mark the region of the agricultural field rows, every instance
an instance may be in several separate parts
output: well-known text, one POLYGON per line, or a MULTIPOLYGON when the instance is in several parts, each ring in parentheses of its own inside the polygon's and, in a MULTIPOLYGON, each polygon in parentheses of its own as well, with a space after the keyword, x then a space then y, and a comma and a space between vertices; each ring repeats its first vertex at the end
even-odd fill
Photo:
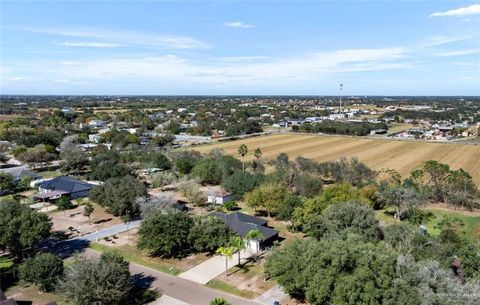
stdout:
POLYGON ((193 149, 205 153, 217 148, 223 149, 228 154, 237 155, 237 148, 243 143, 249 147, 250 151, 245 160, 253 159, 253 150, 258 147, 262 150, 263 156, 266 160, 274 158, 280 153, 285 152, 292 158, 301 156, 319 161, 329 161, 337 159, 343 156, 348 157, 358 157, 360 161, 377 170, 384 168, 396 169, 405 177, 424 161, 433 160, 448 164, 454 169, 462 168, 471 174, 476 183, 480 187, 480 146, 470 145, 434 143, 377 139, 354 138, 312 135, 282 134, 278 135, 255 137, 234 141, 197 146, 193 149))

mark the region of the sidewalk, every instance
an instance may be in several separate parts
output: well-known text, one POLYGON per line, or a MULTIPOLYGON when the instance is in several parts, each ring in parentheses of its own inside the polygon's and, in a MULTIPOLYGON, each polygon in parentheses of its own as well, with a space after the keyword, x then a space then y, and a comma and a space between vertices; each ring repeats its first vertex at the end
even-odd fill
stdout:
POLYGON ((272 305, 276 301, 280 302, 288 297, 288 296, 282 289, 279 285, 276 285, 270 289, 254 300, 264 305, 272 305))
MULTIPOLYGON (((210 281, 226 271, 225 257, 220 255, 216 255, 183 273, 177 276, 184 279, 185 279, 204 285, 210 281)), ((234 254, 232 258, 228 259, 228 269, 238 264, 238 254, 234 254)), ((250 251, 246 250, 242 250, 240 256, 241 254, 241 262, 242 262, 249 258, 251 255, 250 251)))

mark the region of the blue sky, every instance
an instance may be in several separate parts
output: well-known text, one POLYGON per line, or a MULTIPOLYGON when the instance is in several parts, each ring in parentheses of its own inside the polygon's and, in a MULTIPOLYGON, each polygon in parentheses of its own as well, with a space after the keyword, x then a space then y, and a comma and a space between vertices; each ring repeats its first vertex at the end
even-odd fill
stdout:
POLYGON ((344 95, 480 95, 480 2, 427 0, 419 1, 232 1, 51 1, 0 1, 0 94, 180 94, 279 94, 338 95, 338 84, 344 83, 344 95))

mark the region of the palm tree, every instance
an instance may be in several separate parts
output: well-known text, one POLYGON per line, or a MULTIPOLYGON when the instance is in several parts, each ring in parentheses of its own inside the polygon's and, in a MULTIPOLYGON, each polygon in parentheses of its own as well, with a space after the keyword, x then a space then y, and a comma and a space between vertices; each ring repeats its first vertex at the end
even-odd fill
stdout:
POLYGON ((230 240, 230 245, 235 248, 235 249, 238 254, 238 265, 240 266, 241 255, 241 251, 246 248, 246 245, 244 239, 239 236, 233 236, 230 240))
POLYGON ((254 152, 254 155, 256 159, 260 159, 262 156, 262 152, 260 148, 256 148, 254 152))
POLYGON ((210 300, 210 305, 231 305, 227 300, 223 298, 218 297, 216 298, 211 301, 210 300))
POLYGON ((226 260, 226 276, 228 276, 228 259, 232 258, 232 257, 235 252, 235 248, 233 246, 230 246, 226 247, 221 247, 217 249, 216 253, 225 256, 226 260))
POLYGON ((260 230, 256 229, 253 229, 249 231, 246 236, 247 240, 254 240, 256 243, 256 254, 258 254, 259 250, 259 241, 263 238, 263 234, 260 230))
POLYGON ((241 144, 238 149, 238 152, 239 154, 242 158, 242 164, 243 172, 245 172, 245 164, 244 159, 248 152, 248 148, 245 144, 241 144))

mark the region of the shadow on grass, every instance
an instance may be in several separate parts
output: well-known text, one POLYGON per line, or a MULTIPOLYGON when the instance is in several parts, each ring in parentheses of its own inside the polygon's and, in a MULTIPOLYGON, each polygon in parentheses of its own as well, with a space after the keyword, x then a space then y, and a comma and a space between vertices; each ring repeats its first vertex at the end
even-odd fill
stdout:
POLYGON ((151 285, 155 279, 155 278, 151 276, 147 276, 143 274, 135 274, 131 277, 133 284, 134 282, 134 287, 131 294, 129 298, 130 300, 129 305, 138 305, 150 303, 156 300, 161 294, 154 290, 150 289, 151 285))
POLYGON ((44 252, 49 252, 59 256, 64 259, 74 256, 76 253, 80 252, 89 247, 90 242, 86 240, 81 239, 61 240, 51 238, 38 245, 38 250, 44 252))

